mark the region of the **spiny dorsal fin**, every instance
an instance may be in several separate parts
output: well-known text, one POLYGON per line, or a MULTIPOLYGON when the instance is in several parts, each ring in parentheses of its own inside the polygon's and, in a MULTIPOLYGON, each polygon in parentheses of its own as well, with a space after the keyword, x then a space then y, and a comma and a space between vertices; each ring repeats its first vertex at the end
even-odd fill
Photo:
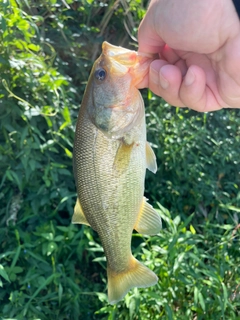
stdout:
POLYGON ((77 197, 77 199, 74 209, 74 213, 72 219, 72 223, 75 224, 83 224, 87 225, 91 226, 90 225, 87 220, 83 212, 79 199, 77 197))
POLYGON ((147 169, 148 169, 154 173, 156 173, 157 169, 156 157, 153 150, 152 149, 149 143, 147 141, 146 143, 146 155, 147 169))
POLYGON ((143 198, 142 205, 135 225, 134 228, 136 231, 143 234, 152 235, 159 233, 160 229, 162 228, 162 224, 161 219, 159 215, 154 209, 147 201, 147 200, 144 196, 143 198))

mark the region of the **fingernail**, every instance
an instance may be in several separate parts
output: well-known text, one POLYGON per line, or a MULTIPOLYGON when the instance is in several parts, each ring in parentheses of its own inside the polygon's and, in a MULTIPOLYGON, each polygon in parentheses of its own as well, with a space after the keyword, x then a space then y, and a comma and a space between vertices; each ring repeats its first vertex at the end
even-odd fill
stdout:
POLYGON ((186 86, 188 86, 192 85, 195 80, 195 74, 190 70, 189 69, 185 77, 184 82, 186 86))
POLYGON ((160 73, 160 84, 163 89, 167 89, 169 85, 169 83, 164 76, 163 77, 161 70, 160 73))

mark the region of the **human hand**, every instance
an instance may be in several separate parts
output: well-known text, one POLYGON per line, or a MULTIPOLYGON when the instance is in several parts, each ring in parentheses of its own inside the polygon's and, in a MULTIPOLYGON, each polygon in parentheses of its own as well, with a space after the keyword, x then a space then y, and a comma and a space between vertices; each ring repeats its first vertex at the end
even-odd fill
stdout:
POLYGON ((139 27, 138 39, 140 52, 149 53, 158 53, 160 57, 151 63, 148 75, 138 87, 148 87, 156 94, 162 97, 170 104, 181 107, 186 106, 195 110, 203 112, 217 110, 223 108, 240 108, 240 22, 234 6, 231 0, 203 0, 199 1, 185 0, 152 0, 145 16, 139 27))

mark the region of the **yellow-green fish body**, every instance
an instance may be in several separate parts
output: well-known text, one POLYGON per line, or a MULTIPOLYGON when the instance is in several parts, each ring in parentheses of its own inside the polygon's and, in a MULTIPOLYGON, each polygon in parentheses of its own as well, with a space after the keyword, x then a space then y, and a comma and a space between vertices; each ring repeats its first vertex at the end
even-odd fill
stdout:
POLYGON ((157 276, 133 257, 131 251, 131 240, 133 228, 142 233, 153 234, 159 232, 162 223, 159 216, 143 197, 146 166, 152 171, 156 171, 156 161, 153 151, 146 141, 146 130, 144 108, 142 97, 136 87, 137 82, 141 80, 146 73, 149 62, 149 58, 139 56, 136 52, 119 47, 115 47, 104 41, 103 46, 103 53, 95 63, 90 76, 78 117, 74 146, 74 171, 77 189, 78 199, 74 210, 73 223, 82 223, 89 224, 99 235, 107 258, 108 292, 110 304, 120 300, 131 287, 146 287, 157 283, 157 276), (135 75, 139 73, 139 78, 135 75))

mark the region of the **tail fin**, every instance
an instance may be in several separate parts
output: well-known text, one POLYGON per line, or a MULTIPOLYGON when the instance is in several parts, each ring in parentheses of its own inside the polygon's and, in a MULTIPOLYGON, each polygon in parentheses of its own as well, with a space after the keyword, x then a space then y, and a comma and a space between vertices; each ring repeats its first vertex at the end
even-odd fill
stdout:
POLYGON ((136 259, 132 256, 130 260, 129 267, 128 269, 118 273, 112 270, 108 267, 107 271, 108 277, 108 296, 110 304, 114 304, 123 298, 130 289, 134 287, 138 287, 142 288, 151 286, 156 284, 159 278, 148 268, 142 264, 136 259))

